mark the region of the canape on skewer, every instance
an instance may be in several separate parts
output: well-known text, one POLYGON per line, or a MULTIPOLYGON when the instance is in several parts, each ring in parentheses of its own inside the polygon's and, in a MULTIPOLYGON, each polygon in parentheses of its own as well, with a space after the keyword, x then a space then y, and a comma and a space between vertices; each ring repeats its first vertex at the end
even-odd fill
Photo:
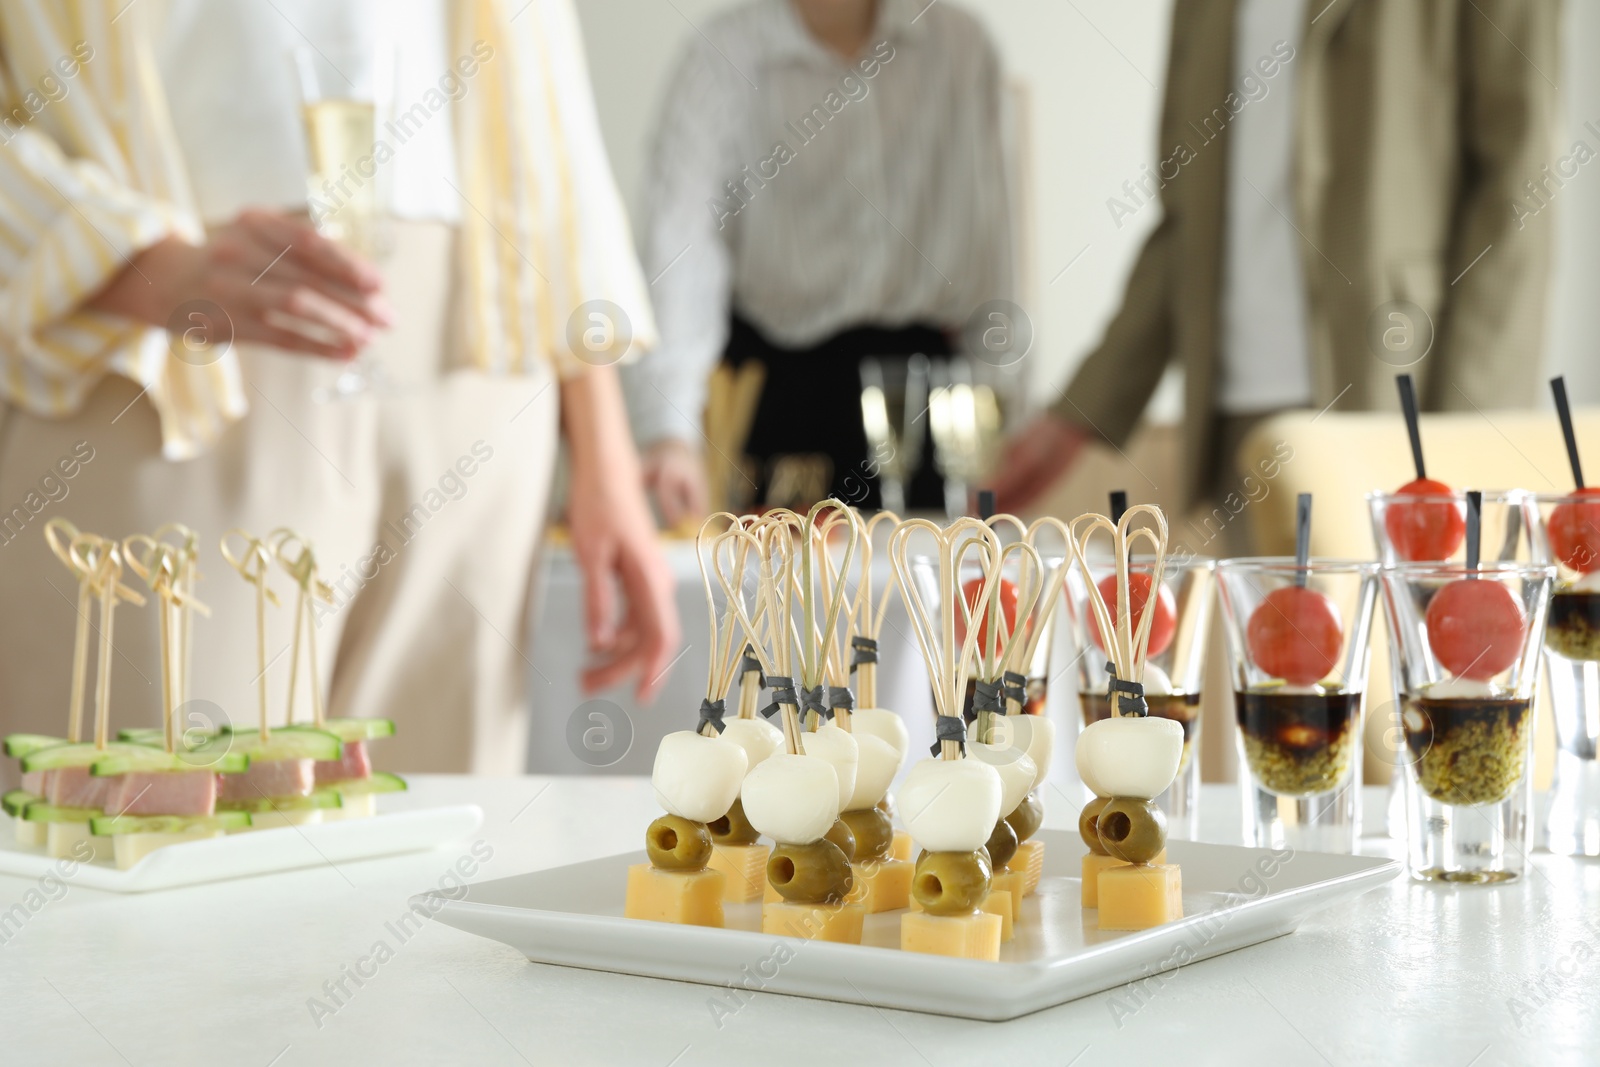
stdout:
POLYGON ((1071 526, 1069 545, 1089 587, 1088 602, 1103 635, 1109 635, 1111 717, 1086 726, 1077 743, 1076 760, 1081 778, 1096 797, 1080 814, 1080 832, 1091 851, 1083 860, 1083 905, 1098 909, 1098 926, 1107 930, 1139 930, 1182 917, 1181 876, 1178 866, 1165 863, 1166 819, 1153 800, 1173 782, 1182 758, 1183 730, 1178 722, 1148 715, 1142 680, 1154 611, 1142 612, 1136 624, 1128 585, 1130 548, 1141 537, 1153 548, 1152 584, 1160 581, 1167 541, 1166 520, 1157 507, 1142 505, 1127 510, 1115 524, 1102 515, 1081 515, 1071 526), (1096 530, 1110 531, 1117 568, 1117 591, 1115 620, 1094 580, 1088 560, 1088 541, 1096 530), (1150 526, 1133 527, 1138 516, 1149 516, 1150 526))

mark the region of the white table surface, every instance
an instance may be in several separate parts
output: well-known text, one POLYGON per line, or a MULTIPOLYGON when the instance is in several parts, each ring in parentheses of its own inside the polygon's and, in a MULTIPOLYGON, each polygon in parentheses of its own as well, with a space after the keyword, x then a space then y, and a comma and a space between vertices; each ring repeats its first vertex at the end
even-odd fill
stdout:
MULTIPOLYGON (((96 1065, 499 1064, 622 1065, 1003 1065, 1252 1064, 1386 1064, 1455 1067, 1600 1063, 1600 864, 1536 855, 1534 873, 1521 883, 1496 888, 1435 888, 1402 880, 1319 914, 1294 935, 1183 968, 1168 978, 1099 994, 1008 1023, 982 1023, 756 993, 719 1026, 707 1004, 718 992, 709 987, 531 964, 508 947, 429 922, 402 942, 392 929, 413 892, 443 886, 462 857, 484 856, 473 881, 638 849, 643 828, 657 811, 644 779, 418 777, 408 794, 384 799, 405 807, 473 800, 486 809, 481 839, 426 853, 132 897, 66 886, 0 939, 0 1063, 96 1065), (391 952, 332 1014, 315 1020, 308 1002, 383 941, 391 952)), ((1205 786, 1202 825, 1209 840, 1236 840, 1239 806, 1231 786, 1205 786)), ((0 876, 0 915, 40 886, 0 876)), ((1071 806, 1052 794, 1049 825, 1070 826, 1071 806)))

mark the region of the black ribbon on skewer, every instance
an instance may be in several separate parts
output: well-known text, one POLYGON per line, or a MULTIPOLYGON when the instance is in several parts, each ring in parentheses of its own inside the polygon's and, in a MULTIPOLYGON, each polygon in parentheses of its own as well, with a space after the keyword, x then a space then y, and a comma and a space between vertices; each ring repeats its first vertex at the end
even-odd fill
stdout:
POLYGON ((829 707, 828 714, 830 718, 834 711, 841 709, 847 711, 854 711, 854 701, 853 692, 847 687, 840 687, 828 686, 827 691, 827 699, 829 707))
POLYGON ((1002 687, 1000 683, 991 681, 977 680, 974 685, 974 694, 971 709, 974 718, 985 711, 1003 715, 1005 710, 1002 698, 1002 687))
POLYGON ((814 711, 820 718, 825 720, 831 717, 832 711, 827 702, 827 687, 820 685, 815 687, 801 687, 800 693, 801 716, 814 711))
POLYGON ((774 675, 765 677, 763 681, 772 692, 772 702, 760 710, 763 717, 770 719, 780 711, 780 705, 798 706, 799 702, 793 679, 786 676, 774 675))
POLYGON ((754 671, 759 677, 759 683, 762 687, 766 687, 767 681, 764 675, 759 661, 754 654, 753 646, 747 644, 742 655, 739 668, 741 677, 754 671))
POLYGON ((952 741, 960 745, 964 754, 964 744, 966 737, 965 725, 961 717, 939 715, 936 719, 936 739, 931 748, 931 754, 937 757, 941 752, 942 744, 947 741, 952 741))
POLYGON ((858 666, 865 664, 875 664, 879 663, 878 652, 878 644, 875 639, 859 636, 855 636, 850 639, 853 651, 850 666, 851 673, 855 673, 858 666))
POLYGON ((1020 706, 1025 706, 1027 698, 1026 689, 1027 678, 1025 674, 1012 671, 1005 671, 1002 677, 1002 690, 1006 699, 1016 701, 1020 706))
POLYGON ((726 709, 725 701, 721 699, 715 700, 703 699, 700 706, 698 732, 708 723, 714 726, 718 734, 722 733, 725 728, 723 720, 726 709))
POLYGON ((1129 709, 1131 715, 1137 717, 1148 717, 1148 707, 1145 697, 1143 684, 1124 680, 1119 677, 1114 663, 1107 661, 1106 669, 1110 677, 1109 688, 1112 693, 1122 693, 1131 698, 1120 701, 1112 699, 1113 714, 1118 707, 1129 709))

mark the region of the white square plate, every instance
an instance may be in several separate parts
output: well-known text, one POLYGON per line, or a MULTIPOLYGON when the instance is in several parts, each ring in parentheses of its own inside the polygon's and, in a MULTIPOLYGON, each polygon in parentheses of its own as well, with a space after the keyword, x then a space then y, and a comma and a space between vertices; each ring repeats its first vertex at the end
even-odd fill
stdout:
MULTIPOLYGON (((172 845, 154 851, 126 871, 98 862, 78 864, 72 878, 73 885, 112 892, 135 893, 279 872, 423 850, 471 835, 483 823, 483 809, 471 804, 396 812, 330 822, 259 830, 172 845)), ((66 861, 49 858, 44 849, 18 845, 11 818, 0 818, 0 873, 37 879, 66 861)))
POLYGON ((972 961, 899 951, 900 911, 867 916, 862 946, 793 940, 760 933, 760 903, 727 905, 724 930, 623 919, 626 868, 646 859, 642 851, 473 885, 457 899, 435 892, 416 897, 437 921, 507 944, 538 962, 722 986, 730 981, 763 991, 986 1020, 1005 1020, 1292 932, 1309 913, 1389 881, 1402 870, 1398 861, 1369 857, 1269 850, 1178 841, 1168 843, 1169 862, 1181 864, 1185 919, 1140 932, 1101 932, 1094 912, 1081 909, 1079 867, 1084 847, 1074 831, 1041 830, 1037 837, 1046 844, 1044 874, 1038 892, 1025 898, 1014 941, 1002 946, 999 963, 972 961), (774 953, 785 942, 791 951, 774 953))

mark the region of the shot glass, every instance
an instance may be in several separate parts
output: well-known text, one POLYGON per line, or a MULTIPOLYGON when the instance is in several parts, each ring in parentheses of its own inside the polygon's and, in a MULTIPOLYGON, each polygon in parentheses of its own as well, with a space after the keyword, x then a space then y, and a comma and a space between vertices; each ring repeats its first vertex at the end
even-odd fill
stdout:
POLYGON ((1362 724, 1367 683, 1370 632, 1376 593, 1378 564, 1361 561, 1312 559, 1302 568, 1290 557, 1221 560, 1216 571, 1232 668, 1240 764, 1245 770, 1243 824, 1245 842, 1260 847, 1350 853, 1360 835, 1361 809, 1362 724))
MULTIPOLYGON (((1214 560, 1195 558, 1165 562, 1146 662, 1146 698, 1150 714, 1180 722, 1184 739, 1178 776, 1156 802, 1166 815, 1169 837, 1194 840, 1198 835, 1200 780, 1199 758, 1201 684, 1211 612, 1214 560)), ((1073 566, 1067 576, 1067 604, 1078 661, 1078 688, 1082 728, 1110 715, 1106 650, 1088 601, 1089 589, 1081 569, 1073 566)), ((1108 558, 1091 564, 1092 578, 1104 594, 1115 589, 1116 562, 1108 558)), ((1152 573, 1152 560, 1135 556, 1129 567, 1130 587, 1142 576, 1147 587, 1152 573)))
MULTIPOLYGON (((1366 495, 1378 559, 1385 566, 1409 562, 1464 563, 1465 552, 1466 491, 1437 494, 1371 492, 1366 495)), ((1483 491, 1481 516, 1482 558, 1502 561, 1549 562, 1538 531, 1538 517, 1534 495, 1523 490, 1483 491)), ((1384 831, 1393 838, 1403 838, 1407 822, 1402 771, 1406 760, 1399 704, 1385 705, 1380 713, 1392 718, 1377 757, 1389 760, 1392 767, 1384 816, 1384 831)))
POLYGON ((1513 880, 1524 872, 1531 841, 1533 706, 1554 568, 1537 563, 1493 562, 1472 571, 1463 566, 1416 563, 1385 568, 1381 574, 1390 635, 1396 694, 1406 746, 1407 853, 1410 872, 1417 880, 1491 884, 1513 880))
POLYGON ((1554 854, 1600 856, 1600 699, 1600 494, 1536 496, 1537 540, 1556 569, 1544 638, 1544 655, 1557 747, 1554 784, 1547 798, 1540 841, 1554 854))

